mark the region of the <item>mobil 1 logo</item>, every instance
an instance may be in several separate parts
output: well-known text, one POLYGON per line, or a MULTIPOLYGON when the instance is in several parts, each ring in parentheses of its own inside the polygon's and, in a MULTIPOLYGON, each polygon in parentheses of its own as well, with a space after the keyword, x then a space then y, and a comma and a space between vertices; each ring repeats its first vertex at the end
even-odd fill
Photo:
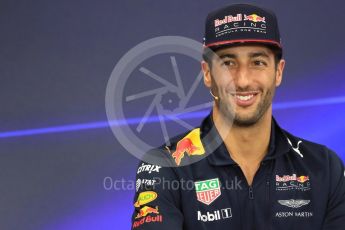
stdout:
POLYGON ((232 216, 231 208, 224 208, 226 209, 216 210, 212 212, 207 212, 203 214, 201 211, 198 211, 198 221, 207 222, 219 221, 219 220, 231 218, 232 216))

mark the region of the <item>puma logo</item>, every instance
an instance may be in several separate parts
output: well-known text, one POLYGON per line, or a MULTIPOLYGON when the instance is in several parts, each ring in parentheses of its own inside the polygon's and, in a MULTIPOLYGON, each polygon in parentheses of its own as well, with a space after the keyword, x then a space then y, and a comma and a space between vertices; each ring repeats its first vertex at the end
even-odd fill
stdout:
POLYGON ((289 138, 287 138, 288 142, 292 148, 296 153, 300 155, 300 157, 304 158, 303 157, 303 154, 300 152, 299 147, 300 143, 302 143, 302 141, 298 141, 297 146, 298 147, 293 147, 293 146, 289 138))

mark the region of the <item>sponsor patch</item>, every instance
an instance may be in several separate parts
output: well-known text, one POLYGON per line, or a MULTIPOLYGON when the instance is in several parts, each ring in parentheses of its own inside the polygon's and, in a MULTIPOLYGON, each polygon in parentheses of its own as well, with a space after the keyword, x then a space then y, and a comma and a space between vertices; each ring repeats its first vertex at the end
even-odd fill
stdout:
POLYGON ((266 18, 262 17, 255 13, 249 15, 245 14, 238 14, 234 16, 232 15, 228 15, 223 18, 214 20, 214 25, 216 36, 217 37, 223 36, 223 35, 232 33, 243 32, 267 33, 266 18))
POLYGON ((248 15, 244 14, 244 21, 260 22, 262 22, 266 23, 265 18, 266 17, 262 17, 256 14, 254 14, 248 15))
POLYGON ((158 207, 157 205, 155 208, 154 208, 147 206, 145 206, 139 210, 139 212, 135 218, 136 219, 137 219, 147 216, 149 214, 159 214, 158 207))
POLYGON ((163 217, 162 215, 150 216, 152 215, 148 215, 139 220, 135 221, 134 222, 132 227, 134 228, 132 229, 137 228, 144 224, 151 224, 162 223, 163 221, 163 217))
POLYGON ((209 205, 218 198, 221 194, 220 183, 218 178, 213 178, 215 179, 206 180, 202 181, 194 182, 196 191, 197 199, 199 201, 207 205, 209 205))
POLYGON ((135 201, 134 207, 139 207, 146 204, 151 202, 155 200, 158 196, 156 192, 150 191, 144 191, 146 192, 141 192, 138 197, 136 203, 135 201))
POLYGON ((276 175, 276 190, 279 191, 297 190, 302 191, 307 191, 311 189, 310 180, 310 178, 311 177, 302 175, 303 176, 298 176, 295 174, 291 174, 293 175, 284 175, 282 176, 276 175))
POLYGON ((219 220, 231 218, 232 216, 231 208, 225 208, 227 209, 216 210, 212 212, 208 212, 204 214, 200 213, 202 212, 200 211, 197 212, 198 217, 198 221, 207 222, 217 221, 219 220))
POLYGON ((162 166, 148 164, 142 163, 142 165, 138 168, 137 173, 138 174, 142 173, 143 172, 148 172, 150 175, 152 172, 156 172, 159 173, 159 171, 161 167, 162 166))
POLYGON ((298 140, 297 147, 293 147, 293 145, 289 138, 287 138, 288 142, 293 150, 302 158, 304 157, 300 150, 299 151, 300 144, 302 143, 301 139, 299 142, 298 140))
POLYGON ((297 212, 291 211, 289 212, 276 212, 275 217, 280 218, 287 218, 291 217, 304 218, 309 218, 313 217, 313 212, 297 212))
POLYGON ((310 202, 310 200, 300 200, 291 199, 287 200, 278 200, 278 203, 284 206, 286 206, 292 208, 299 208, 303 206, 308 205, 310 202))
POLYGON ((203 155, 205 152, 204 148, 200 139, 200 128, 196 128, 186 135, 184 138, 177 142, 176 146, 176 150, 172 153, 172 156, 175 161, 176 165, 180 165, 182 160, 185 156, 186 153, 188 156, 199 155, 203 155))
POLYGON ((151 186, 150 187, 155 185, 156 181, 157 180, 151 179, 137 179, 136 184, 136 189, 137 193, 138 191, 141 187, 147 187, 151 186))

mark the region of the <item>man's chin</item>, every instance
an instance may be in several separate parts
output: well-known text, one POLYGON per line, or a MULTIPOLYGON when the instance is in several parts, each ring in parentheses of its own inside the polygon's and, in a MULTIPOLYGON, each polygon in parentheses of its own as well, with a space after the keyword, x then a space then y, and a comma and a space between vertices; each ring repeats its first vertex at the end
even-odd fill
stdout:
POLYGON ((250 117, 246 118, 240 117, 235 116, 234 120, 233 121, 233 125, 241 127, 249 127, 254 125, 258 122, 259 118, 255 117, 250 117))

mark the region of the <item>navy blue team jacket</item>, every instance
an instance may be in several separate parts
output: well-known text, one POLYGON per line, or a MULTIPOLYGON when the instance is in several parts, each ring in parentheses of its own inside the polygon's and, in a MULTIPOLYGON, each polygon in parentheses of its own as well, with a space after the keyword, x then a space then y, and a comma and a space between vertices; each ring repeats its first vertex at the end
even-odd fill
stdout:
POLYGON ((132 229, 159 230, 203 230, 207 229, 264 230, 289 230, 293 229, 308 230, 345 230, 345 190, 344 165, 334 152, 323 146, 293 136, 279 127, 273 118, 269 149, 258 170, 251 186, 249 186, 240 167, 231 158, 217 131, 210 127, 214 127, 211 115, 205 118, 200 127, 170 140, 171 145, 159 147, 159 151, 172 165, 181 167, 164 167, 142 161, 138 166, 136 182, 136 193, 134 199, 134 212, 132 218, 132 229))

